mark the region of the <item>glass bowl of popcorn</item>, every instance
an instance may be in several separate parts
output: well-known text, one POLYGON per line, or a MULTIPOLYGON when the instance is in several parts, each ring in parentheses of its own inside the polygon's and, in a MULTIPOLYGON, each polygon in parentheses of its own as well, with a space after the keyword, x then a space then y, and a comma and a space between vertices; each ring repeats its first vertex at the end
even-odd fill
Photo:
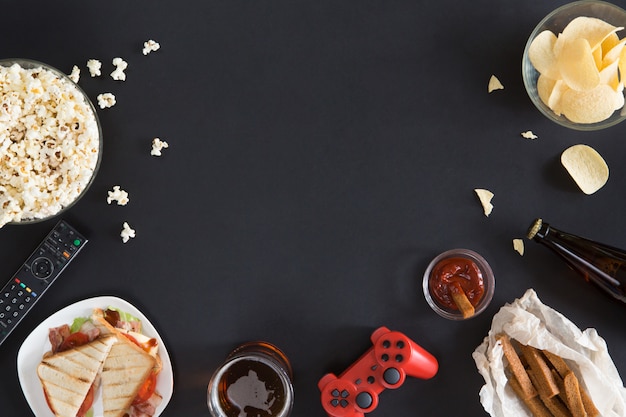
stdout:
POLYGON ((46 64, 28 59, 1 59, 0 64, 0 123, 3 127, 0 132, 0 227, 6 224, 23 224, 47 220, 62 213, 74 205, 87 191, 98 172, 102 155, 102 131, 95 107, 81 88, 62 72, 46 64))
POLYGON ((598 130, 616 125, 626 118, 626 109, 624 105, 624 89, 626 78, 619 75, 626 73, 626 53, 622 53, 626 35, 626 10, 605 1, 583 0, 564 5, 549 13, 533 30, 525 46, 522 61, 522 77, 527 92, 532 102, 546 117, 564 127, 584 131, 598 130))

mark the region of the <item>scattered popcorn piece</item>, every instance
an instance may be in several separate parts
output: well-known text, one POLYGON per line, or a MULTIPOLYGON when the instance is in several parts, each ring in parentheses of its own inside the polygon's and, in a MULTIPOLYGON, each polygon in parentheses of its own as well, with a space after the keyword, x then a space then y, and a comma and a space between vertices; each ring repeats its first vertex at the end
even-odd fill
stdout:
POLYGON ((111 73, 111 77, 115 80, 124 81, 126 80, 126 75, 123 71, 128 67, 128 63, 121 58, 119 57, 115 57, 112 62, 116 69, 111 73))
POLYGON ((483 207, 485 216, 489 216, 491 214, 493 207, 491 201, 494 196, 494 194, 488 190, 484 189, 476 189, 474 190, 478 197, 483 207))
POLYGON ((112 191, 108 191, 107 203, 110 204, 116 200, 118 205, 125 205, 129 202, 128 193, 120 188, 119 185, 114 186, 112 191))
POLYGON ((80 78, 80 69, 78 66, 74 65, 70 74, 69 73, 69 77, 74 83, 78 83, 80 78))
POLYGON ((496 90, 503 89, 504 89, 504 87, 495 75, 491 75, 488 86, 488 92, 490 93, 496 90))
POLYGON ((95 59, 89 59, 87 62, 87 66, 89 70, 91 77, 101 76, 101 68, 102 64, 99 60, 95 59))
POLYGON ((116 103, 116 99, 115 96, 111 93, 102 93, 97 96, 97 98, 98 104, 101 109, 113 107, 116 103))
POLYGON ((157 42, 153 40, 149 40, 145 42, 144 41, 144 46, 142 51, 143 55, 147 55, 151 52, 156 51, 160 48, 160 44, 157 42))
POLYGON ((538 137, 533 132, 529 130, 530 131, 523 132, 522 131, 521 136, 527 139, 537 139, 538 137))
POLYGON ((154 156, 160 156, 162 155, 161 150, 169 147, 168 143, 166 141, 162 141, 158 138, 154 138, 152 142, 152 146, 151 155, 154 156))
POLYGON ((131 238, 135 238, 136 232, 135 230, 131 228, 127 222, 123 222, 123 228, 120 234, 120 235, 122 239, 123 243, 127 243, 130 239, 131 238))
POLYGON ((513 247, 515 251, 517 251, 522 257, 524 254, 524 241, 521 239, 513 239, 513 247))

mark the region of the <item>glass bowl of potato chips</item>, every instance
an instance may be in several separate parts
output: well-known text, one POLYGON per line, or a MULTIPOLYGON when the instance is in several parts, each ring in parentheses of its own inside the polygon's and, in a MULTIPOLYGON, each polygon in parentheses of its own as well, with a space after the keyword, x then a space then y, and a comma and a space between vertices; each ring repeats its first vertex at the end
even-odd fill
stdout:
POLYGON ((626 10, 607 2, 584 0, 564 5, 551 12, 533 30, 525 47, 522 62, 522 76, 527 93, 536 107, 547 117, 557 123, 568 128, 585 131, 597 130, 616 125, 626 118, 624 91, 626 77, 626 10))

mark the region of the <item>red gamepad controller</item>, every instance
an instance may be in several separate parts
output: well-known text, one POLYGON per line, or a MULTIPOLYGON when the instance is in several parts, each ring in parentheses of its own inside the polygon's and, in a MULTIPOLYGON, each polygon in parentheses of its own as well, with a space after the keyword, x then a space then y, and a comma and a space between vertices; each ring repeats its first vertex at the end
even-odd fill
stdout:
POLYGON ((318 384, 321 394, 321 401, 324 409, 330 417, 362 417, 376 408, 378 404, 378 395, 386 388, 395 389, 402 385, 407 375, 423 379, 430 379, 438 372, 438 363, 435 357, 400 332, 392 331, 385 327, 380 327, 372 333, 371 338, 374 345, 352 365, 338 377, 330 373, 321 378, 318 384))

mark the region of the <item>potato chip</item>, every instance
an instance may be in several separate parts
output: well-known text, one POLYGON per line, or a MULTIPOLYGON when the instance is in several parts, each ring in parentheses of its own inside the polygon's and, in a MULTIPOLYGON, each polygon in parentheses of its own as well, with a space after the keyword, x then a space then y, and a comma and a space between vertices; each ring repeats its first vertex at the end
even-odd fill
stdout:
POLYGON ((599 153, 594 149, 587 145, 579 144, 570 147, 563 152, 561 156, 561 162, 570 175, 585 194, 593 194, 605 185, 609 177, 609 170, 607 164, 599 153))
POLYGON ((483 206, 484 213, 487 217, 491 214, 493 207, 491 201, 494 196, 494 194, 488 190, 484 189, 474 189, 474 190, 478 197, 482 206, 483 206))
POLYGON ((494 74, 490 78, 488 86, 488 92, 490 93, 495 90, 504 89, 504 87, 499 80, 494 74))
POLYGON ((600 69, 604 68, 609 65, 615 62, 619 61, 622 51, 626 42, 626 38, 621 40, 615 45, 611 49, 604 51, 602 63, 600 69))
POLYGON ((618 67, 621 77, 620 79, 623 85, 626 85, 626 48, 623 48, 621 52, 620 56, 618 60, 618 67))
POLYGON ((528 54, 530 60, 532 64, 539 73, 549 78, 554 79, 560 78, 556 58, 554 54, 554 45, 557 39, 556 35, 552 31, 546 30, 537 35, 530 44, 528 54))
POLYGON ((533 140, 538 138, 538 136, 533 133, 533 132, 529 130, 521 133, 521 136, 527 139, 533 139, 533 140))
POLYGON ((601 70, 599 74, 600 76, 600 84, 605 84, 611 87, 616 93, 620 88, 621 83, 619 78, 618 67, 619 62, 617 60, 612 63, 601 70))
POLYGON ((601 44, 601 48, 602 52, 602 56, 604 59, 604 55, 620 42, 620 40, 619 36, 615 33, 611 33, 610 35, 606 37, 604 41, 601 44))
POLYGON ((522 257, 524 254, 524 241, 521 239, 513 239, 513 247, 515 251, 517 251, 522 257))
POLYGON ((562 78, 569 87, 577 91, 588 91, 597 87, 600 81, 599 71, 596 65, 589 42, 586 39, 579 38, 565 42, 560 53, 557 58, 558 67, 562 78))
POLYGON ((570 89, 563 80, 556 81, 550 96, 549 98, 548 107, 553 110, 556 114, 560 116, 562 114, 561 101, 563 94, 570 89))
POLYGON ((592 51, 601 46, 602 42, 614 33, 625 28, 614 26, 600 19, 590 17, 582 16, 574 19, 565 27, 563 31, 558 37, 554 47, 554 54, 558 57, 565 44, 576 39, 585 39, 589 44, 592 51))
POLYGON ((546 105, 551 108, 549 104, 549 99, 551 95, 555 85, 556 81, 546 76, 540 75, 537 81, 537 89, 538 95, 542 102, 546 105))
POLYGON ((573 122, 578 123, 596 123, 606 119, 616 110, 616 105, 619 99, 617 96, 621 94, 616 92, 607 84, 599 84, 595 89, 588 91, 578 91, 571 89, 566 90, 561 97, 559 104, 563 115, 573 122))
POLYGON ((601 69, 602 67, 603 56, 603 52, 602 48, 597 48, 594 50, 592 50, 592 54, 596 68, 601 69))

